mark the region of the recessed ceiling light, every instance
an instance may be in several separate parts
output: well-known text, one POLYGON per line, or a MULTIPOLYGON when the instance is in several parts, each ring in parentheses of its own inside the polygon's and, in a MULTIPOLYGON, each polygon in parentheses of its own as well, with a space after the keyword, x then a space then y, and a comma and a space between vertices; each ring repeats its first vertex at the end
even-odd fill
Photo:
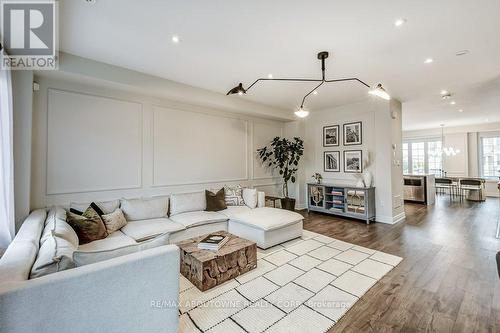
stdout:
POLYGON ((424 63, 427 64, 433 63, 434 59, 433 61, 433 58, 429 58, 425 59, 424 63))
POLYGON ((272 75, 271 73, 267 75, 268 79, 273 79, 273 73, 272 75))
POLYGON ((456 103, 456 101, 451 101, 450 103, 451 105, 455 105, 456 103))
POLYGON ((180 40, 179 36, 175 35, 173 35, 172 38, 172 42, 175 43, 179 43, 180 41, 180 40))
POLYGON ((461 56, 466 55, 471 51, 467 50, 459 50, 461 51, 456 52, 456 56, 461 56))
POLYGON ((489 122, 489 119, 487 118, 484 120, 487 122, 489 122))
POLYGON ((462 113, 464 110, 463 109, 459 109, 458 112, 462 113))
POLYGON ((318 91, 316 90, 314 90, 313 93, 313 95, 318 95, 318 91))
POLYGON ((440 94, 443 95, 447 95, 450 93, 446 90, 441 90, 440 94))
POLYGON ((407 22, 407 19, 403 18, 398 18, 400 19, 396 19, 394 22, 394 25, 397 27, 399 27, 403 25, 407 22))

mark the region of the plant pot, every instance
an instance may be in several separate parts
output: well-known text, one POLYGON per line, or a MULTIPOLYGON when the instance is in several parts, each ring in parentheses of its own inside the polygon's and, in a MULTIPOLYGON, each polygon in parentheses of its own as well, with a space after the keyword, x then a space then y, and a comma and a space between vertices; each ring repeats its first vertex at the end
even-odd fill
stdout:
POLYGON ((294 211, 295 209, 295 204, 296 200, 292 198, 282 198, 281 201, 281 206, 282 208, 287 210, 294 211))

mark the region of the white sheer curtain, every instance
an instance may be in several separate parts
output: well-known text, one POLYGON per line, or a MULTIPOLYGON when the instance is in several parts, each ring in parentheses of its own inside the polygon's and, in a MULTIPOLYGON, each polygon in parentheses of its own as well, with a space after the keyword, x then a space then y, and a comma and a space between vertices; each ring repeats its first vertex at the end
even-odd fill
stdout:
MULTIPOLYGON (((6 70, 0 69, 0 249, 5 249, 10 243, 15 233, 14 210, 13 168, 13 119, 12 90, 11 75, 10 70, 6 70)), ((0 53, 0 62, 6 56, 3 50, 0 53)))

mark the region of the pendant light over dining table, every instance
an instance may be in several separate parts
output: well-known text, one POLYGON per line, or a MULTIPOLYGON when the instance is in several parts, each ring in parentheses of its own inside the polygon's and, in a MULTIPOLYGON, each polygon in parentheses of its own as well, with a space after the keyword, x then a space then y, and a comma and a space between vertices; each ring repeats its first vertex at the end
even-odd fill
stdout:
POLYGON ((274 78, 271 76, 267 78, 260 78, 256 80, 249 86, 245 89, 242 83, 240 83, 235 87, 228 91, 227 95, 237 94, 242 95, 246 94, 255 84, 261 81, 281 81, 304 82, 310 82, 319 83, 303 97, 300 107, 295 112, 295 116, 302 118, 308 117, 309 113, 304 107, 306 99, 312 94, 316 92, 319 87, 326 83, 332 83, 348 81, 356 81, 370 89, 368 92, 370 94, 386 100, 391 100, 390 96, 380 83, 372 87, 363 81, 357 78, 344 78, 327 80, 325 74, 325 61, 328 57, 329 53, 325 51, 322 52, 318 53, 317 57, 321 62, 321 67, 322 75, 321 79, 293 78, 274 78))

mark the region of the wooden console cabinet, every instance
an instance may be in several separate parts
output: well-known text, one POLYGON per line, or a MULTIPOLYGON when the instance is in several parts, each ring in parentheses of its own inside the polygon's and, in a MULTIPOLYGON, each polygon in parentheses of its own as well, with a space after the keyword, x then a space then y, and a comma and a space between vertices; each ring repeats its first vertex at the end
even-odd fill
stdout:
POLYGON ((375 187, 364 188, 341 185, 329 184, 324 184, 308 183, 308 210, 358 219, 364 220, 368 225, 371 221, 375 221, 375 187))

